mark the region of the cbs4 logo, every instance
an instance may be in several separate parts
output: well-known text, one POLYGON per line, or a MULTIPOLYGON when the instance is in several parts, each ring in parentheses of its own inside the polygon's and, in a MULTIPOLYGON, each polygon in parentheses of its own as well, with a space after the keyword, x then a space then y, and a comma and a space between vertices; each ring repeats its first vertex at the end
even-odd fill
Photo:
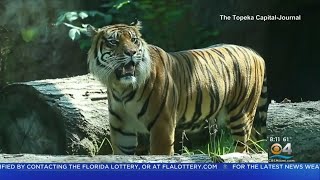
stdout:
POLYGON ((283 148, 279 143, 274 143, 271 147, 271 152, 272 154, 277 155, 283 153, 287 153, 288 155, 292 154, 292 148, 291 143, 287 143, 283 148))

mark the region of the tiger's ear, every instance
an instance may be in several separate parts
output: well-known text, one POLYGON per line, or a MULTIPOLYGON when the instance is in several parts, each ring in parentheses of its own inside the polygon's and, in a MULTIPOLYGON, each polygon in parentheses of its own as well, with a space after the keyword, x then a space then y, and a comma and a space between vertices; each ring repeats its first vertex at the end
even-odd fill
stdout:
POLYGON ((130 22, 130 26, 133 26, 139 30, 143 29, 142 28, 142 24, 141 21, 140 21, 137 19, 135 19, 135 21, 131 23, 130 22))
POLYGON ((96 28, 89 24, 86 26, 86 30, 85 34, 90 37, 92 37, 98 33, 98 29, 97 31, 96 28))

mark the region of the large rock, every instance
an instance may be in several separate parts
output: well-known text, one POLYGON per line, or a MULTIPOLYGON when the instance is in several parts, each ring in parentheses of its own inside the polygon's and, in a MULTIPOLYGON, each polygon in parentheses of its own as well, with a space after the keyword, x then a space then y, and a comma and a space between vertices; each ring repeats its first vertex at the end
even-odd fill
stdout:
POLYGON ((254 154, 236 153, 228 153, 230 154, 225 154, 220 156, 220 158, 224 161, 222 162, 231 163, 264 163, 268 162, 268 154, 266 153, 258 154, 254 154))
MULTIPOLYGON (((285 103, 274 103, 269 106, 268 115, 267 126, 268 142, 270 147, 275 143, 279 143, 284 148, 287 143, 291 143, 292 154, 293 158, 296 162, 320 162, 320 101, 313 102, 285 103)), ((288 155, 287 153, 283 153, 281 154, 288 155)), ((268 155, 272 155, 271 153, 268 155)))

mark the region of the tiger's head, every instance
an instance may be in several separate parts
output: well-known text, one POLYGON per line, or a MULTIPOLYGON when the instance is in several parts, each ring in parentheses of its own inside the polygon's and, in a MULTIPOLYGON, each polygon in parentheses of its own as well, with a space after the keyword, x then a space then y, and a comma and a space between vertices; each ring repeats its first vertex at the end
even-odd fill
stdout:
POLYGON ((140 28, 141 30, 141 24, 138 20, 136 23, 130 25, 122 24, 111 25, 96 29, 88 24, 87 29, 87 34, 93 37, 92 45, 88 53, 88 59, 89 69, 91 73, 98 77, 100 81, 108 87, 115 88, 125 88, 129 86, 136 87, 142 84, 146 79, 150 73, 150 67, 151 63, 147 44, 141 37, 140 28))

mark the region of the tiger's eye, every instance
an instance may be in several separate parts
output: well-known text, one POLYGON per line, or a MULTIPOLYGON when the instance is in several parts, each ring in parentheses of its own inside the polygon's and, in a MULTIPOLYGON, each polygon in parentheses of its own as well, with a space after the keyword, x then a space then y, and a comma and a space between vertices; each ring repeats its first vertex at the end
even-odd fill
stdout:
POLYGON ((118 44, 118 41, 114 39, 108 39, 108 43, 114 46, 118 44))
POLYGON ((132 40, 131 41, 135 44, 139 43, 138 42, 138 38, 134 37, 130 39, 132 40))

